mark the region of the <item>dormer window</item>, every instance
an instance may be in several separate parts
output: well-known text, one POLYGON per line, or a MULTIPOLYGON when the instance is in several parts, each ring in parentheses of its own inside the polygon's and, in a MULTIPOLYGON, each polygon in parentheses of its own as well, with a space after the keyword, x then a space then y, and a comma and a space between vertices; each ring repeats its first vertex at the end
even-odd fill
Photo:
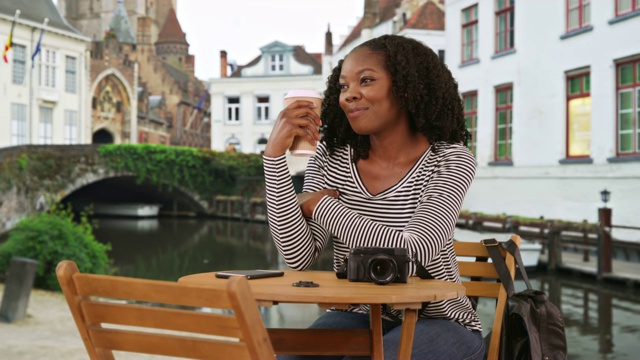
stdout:
POLYGON ((282 54, 271 54, 269 60, 270 58, 270 64, 269 62, 270 70, 273 73, 280 73, 284 72, 284 55, 282 54))

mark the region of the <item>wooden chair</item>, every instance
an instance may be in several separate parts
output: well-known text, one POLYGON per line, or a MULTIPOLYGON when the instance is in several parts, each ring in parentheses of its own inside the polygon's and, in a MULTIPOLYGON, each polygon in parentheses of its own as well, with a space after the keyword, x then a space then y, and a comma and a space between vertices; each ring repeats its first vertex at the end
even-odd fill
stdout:
POLYGON ((232 277, 225 287, 200 286, 163 281, 81 273, 73 261, 64 260, 59 263, 56 270, 57 277, 87 351, 91 359, 114 359, 113 351, 121 351, 199 359, 273 359, 275 355, 271 342, 246 278, 242 277, 232 277))
MULTIPOLYGON (((483 297, 496 299, 496 306, 492 330, 487 355, 488 360, 498 359, 503 316, 507 299, 507 292, 498 280, 499 276, 492 263, 485 261, 489 256, 487 249, 481 242, 454 241, 455 254, 459 257, 458 263, 461 277, 466 278, 462 282, 466 289, 466 295, 470 297, 483 297)), ((513 278, 515 277, 516 265, 513 256, 500 247, 500 253, 504 257, 509 272, 513 278)), ((512 235, 511 238, 519 247, 521 242, 520 236, 512 235)))

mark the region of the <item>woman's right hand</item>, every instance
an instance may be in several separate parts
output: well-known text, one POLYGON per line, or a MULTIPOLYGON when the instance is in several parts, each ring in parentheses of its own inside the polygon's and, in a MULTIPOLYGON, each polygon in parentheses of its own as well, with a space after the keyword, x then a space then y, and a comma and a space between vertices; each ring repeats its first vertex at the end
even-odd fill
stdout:
POLYGON ((313 102, 305 100, 298 100, 293 102, 283 109, 279 114, 272 130, 263 155, 270 157, 277 157, 284 154, 291 146, 295 137, 300 136, 304 137, 314 145, 320 138, 319 128, 322 124, 321 120, 314 110, 317 106, 313 102))

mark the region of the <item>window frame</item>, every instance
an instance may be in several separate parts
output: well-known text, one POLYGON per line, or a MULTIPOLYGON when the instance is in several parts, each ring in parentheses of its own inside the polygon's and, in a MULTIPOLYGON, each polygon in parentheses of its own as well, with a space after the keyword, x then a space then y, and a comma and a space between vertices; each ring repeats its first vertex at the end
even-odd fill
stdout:
POLYGON ((285 60, 284 53, 273 53, 268 55, 269 57, 269 67, 270 73, 284 73, 285 69, 284 68, 285 60))
MULTIPOLYGON (((571 141, 570 137, 571 131, 570 129, 572 124, 570 114, 570 102, 575 99, 591 98, 590 89, 590 69, 585 69, 572 72, 566 74, 565 84, 566 88, 565 92, 566 96, 565 132, 565 157, 568 159, 588 159, 591 155, 591 148, 589 145, 589 154, 583 155, 571 155, 570 151, 571 141), (575 79, 580 79, 580 89, 578 93, 571 93, 571 81, 575 79), (589 90, 586 89, 585 81, 588 76, 589 80, 589 90)), ((591 126, 591 119, 590 121, 590 128, 591 126)))
POLYGON ((495 109, 494 129, 495 133, 494 140, 494 160, 497 162, 507 162, 513 160, 512 151, 512 129, 513 121, 512 117, 513 111, 513 84, 508 84, 506 85, 502 85, 495 88, 495 99, 494 103, 495 109), (500 146, 499 133, 500 129, 499 122, 499 117, 501 111, 506 111, 505 126, 506 130, 505 145, 505 155, 502 157, 499 156, 499 144, 500 146), (499 94, 506 91, 508 91, 507 105, 499 105, 499 94))
POLYGON ((11 118, 10 125, 11 129, 10 140, 10 144, 13 146, 23 145, 27 144, 27 105, 19 103, 11 103, 11 118))
POLYGON ((75 110, 65 110, 64 121, 64 137, 63 142, 65 145, 69 145, 78 144, 78 137, 79 139, 78 132, 79 129, 78 124, 78 112, 75 110))
POLYGON ((225 124, 234 124, 232 125, 240 124, 241 100, 241 96, 226 96, 225 101, 224 114, 225 124), (233 99, 237 99, 237 103, 229 101, 233 99))
POLYGON ((40 62, 40 74, 39 85, 42 87, 54 89, 56 88, 57 55, 57 51, 50 49, 42 49, 39 54, 40 62))
POLYGON ((495 8, 494 41, 494 53, 497 54, 503 53, 515 49, 515 0, 495 0, 494 3, 495 8), (500 18, 506 15, 505 26, 504 31, 500 31, 499 28, 500 18), (503 32, 506 36, 504 38, 504 44, 500 44, 500 36, 503 32), (500 4, 505 4, 504 8, 499 9, 500 4), (500 45, 505 45, 502 49, 500 45), (513 23, 513 26, 510 24, 513 23))
POLYGON ((271 97, 268 95, 256 95, 254 99, 255 99, 255 123, 269 123, 271 119, 270 118, 271 97), (266 98, 267 102, 261 102, 261 99, 263 99, 266 98))
POLYGON ((470 91, 462 94, 464 118, 465 118, 465 124, 467 124, 467 128, 471 134, 471 138, 467 147, 476 158, 477 156, 477 130, 478 112, 477 108, 478 102, 478 91, 470 91), (469 111, 467 108, 467 99, 472 99, 473 106, 469 111), (467 118, 469 115, 471 118, 470 122, 471 126, 468 125, 467 118))
POLYGON ((38 130, 38 138, 39 144, 44 145, 51 145, 53 142, 53 108, 45 106, 39 106, 40 114, 38 130), (47 113, 50 116, 46 116, 47 113))
POLYGON ((77 58, 72 56, 66 55, 65 58, 65 92, 73 94, 76 94, 78 86, 77 85, 77 58), (71 68, 69 66, 69 62, 70 60, 74 62, 71 68))
POLYGON ((12 84, 17 85, 24 85, 24 81, 26 77, 26 67, 27 57, 26 46, 14 43, 12 46, 13 57, 12 68, 12 84))
POLYGON ((616 63, 616 144, 616 156, 621 157, 636 156, 640 155, 640 64, 640 57, 637 57, 616 63), (620 94, 631 92, 631 109, 623 113, 631 113, 632 118, 631 125, 631 130, 621 130, 621 123, 620 94), (621 67, 631 65, 632 75, 632 79, 631 84, 621 85, 621 67), (632 150, 625 152, 621 151, 621 135, 631 133, 632 135, 632 150))
POLYGON ((618 17, 638 11, 640 11, 640 1, 638 0, 629 0, 630 2, 630 9, 622 12, 620 10, 620 2, 624 0, 615 0, 615 13, 616 17, 618 17))
POLYGON ((477 3, 466 8, 461 11, 461 60, 462 64, 473 61, 478 60, 478 30, 479 26, 478 22, 478 5, 477 3), (467 28, 471 28, 472 35, 470 41, 466 41, 466 32, 467 28), (471 15, 469 21, 465 22, 465 12, 468 11, 471 15), (469 58, 466 58, 466 54, 465 49, 470 48, 470 53, 469 58))
POLYGON ((571 0, 566 0, 566 31, 569 32, 579 30, 591 25, 591 0, 574 0, 578 3, 573 7, 571 7, 571 0), (571 27, 570 19, 572 10, 577 10, 578 14, 578 19, 576 27, 571 27), (588 20, 585 21, 585 15, 588 15, 588 20), (586 12, 585 9, 588 5, 588 9, 586 12))

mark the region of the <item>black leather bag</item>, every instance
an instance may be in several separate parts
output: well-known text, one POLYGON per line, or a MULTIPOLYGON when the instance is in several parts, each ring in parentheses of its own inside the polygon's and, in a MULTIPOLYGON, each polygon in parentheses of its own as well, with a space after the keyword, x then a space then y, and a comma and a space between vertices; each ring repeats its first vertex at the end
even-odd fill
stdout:
POLYGON ((507 292, 508 297, 503 322, 501 337, 499 359, 504 360, 536 359, 551 360, 562 360, 567 359, 567 348, 563 315, 556 305, 549 301, 545 292, 532 289, 522 261, 518 246, 512 240, 502 243, 489 239, 494 241, 483 240, 491 257, 493 263, 507 292), (501 257, 497 246, 501 246, 507 251, 513 255, 521 275, 527 287, 526 290, 516 293, 514 289, 514 285, 503 258, 501 257))

